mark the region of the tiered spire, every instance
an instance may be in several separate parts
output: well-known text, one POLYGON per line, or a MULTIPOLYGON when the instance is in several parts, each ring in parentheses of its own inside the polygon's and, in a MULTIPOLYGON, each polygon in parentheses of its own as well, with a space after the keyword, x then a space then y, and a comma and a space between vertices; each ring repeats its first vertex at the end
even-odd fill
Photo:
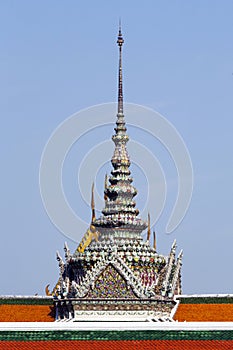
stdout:
POLYGON ((130 160, 126 146, 129 139, 126 129, 123 111, 122 51, 124 41, 119 27, 118 41, 119 51, 118 94, 118 106, 115 132, 112 137, 115 147, 111 162, 113 167, 110 176, 105 175, 104 190, 104 208, 100 217, 96 218, 94 195, 94 183, 92 187, 91 205, 92 211, 91 223, 74 254, 70 254, 69 248, 65 244, 65 263, 58 253, 57 258, 59 263, 60 273, 59 280, 52 293, 46 288, 47 294, 54 296, 56 315, 56 320, 73 321, 103 320, 121 321, 123 316, 125 321, 132 321, 132 317, 137 321, 147 320, 160 321, 171 321, 171 312, 175 304, 173 295, 181 293, 181 278, 182 252, 176 260, 176 243, 173 244, 169 257, 165 257, 156 253, 156 239, 154 231, 154 247, 150 245, 151 236, 150 215, 147 224, 138 217, 139 212, 134 201, 137 191, 132 185, 133 179, 130 175, 130 160), (147 240, 143 240, 141 233, 148 225, 147 240))
POLYGON ((121 113, 123 114, 123 88, 122 69, 122 48, 124 41, 121 31, 121 22, 119 25, 119 30, 117 43, 119 47, 119 65, 118 84, 118 114, 121 113))
POLYGON ((137 217, 139 210, 135 208, 136 202, 132 199, 136 196, 137 192, 136 188, 132 186, 133 179, 130 175, 130 159, 127 150, 126 145, 129 139, 127 132, 123 111, 123 89, 122 66, 122 49, 124 41, 121 31, 121 27, 119 27, 118 39, 117 42, 119 49, 118 91, 118 109, 115 133, 112 137, 112 139, 115 144, 115 150, 111 161, 113 168, 109 179, 110 185, 105 184, 105 207, 102 212, 103 214, 99 219, 95 220, 94 224, 102 233, 113 234, 114 237, 119 238, 123 237, 136 238, 147 226, 147 224, 137 217), (114 228, 113 232, 108 231, 110 227, 114 228), (105 228, 109 228, 106 232, 105 228))

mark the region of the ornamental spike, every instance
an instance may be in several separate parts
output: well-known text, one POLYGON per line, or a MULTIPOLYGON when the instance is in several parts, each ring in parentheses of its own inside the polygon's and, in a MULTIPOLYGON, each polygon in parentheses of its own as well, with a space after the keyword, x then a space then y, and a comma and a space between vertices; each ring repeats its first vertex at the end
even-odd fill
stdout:
POLYGON ((64 247, 65 252, 69 252, 69 248, 67 242, 65 240, 64 247))
POLYGON ((59 262, 62 261, 62 258, 59 252, 60 251, 56 251, 56 257, 59 262))
POLYGON ((121 23, 119 23, 119 27, 118 38, 117 43, 119 47, 119 62, 118 81, 118 114, 123 114, 123 87, 122 68, 122 48, 124 41, 121 31, 121 23))
POLYGON ((153 247, 156 251, 156 233, 154 229, 153 232, 153 247))
POLYGON ((150 215, 148 212, 148 224, 147 237, 147 241, 151 240, 150 239, 151 234, 150 221, 150 215))
POLYGON ((180 260, 182 260, 183 254, 183 250, 181 250, 179 254, 177 259, 180 260))
POLYGON ((174 251, 175 252, 177 246, 176 239, 175 239, 172 245, 171 251, 174 251))
POLYGON ((104 199, 106 202, 108 198, 106 192, 108 184, 108 177, 107 172, 105 176, 104 191, 104 199))
POLYGON ((95 213, 95 208, 94 193, 94 181, 92 185, 91 197, 91 201, 92 217, 91 221, 92 223, 94 222, 96 218, 95 213))
POLYGON ((65 257, 67 261, 70 257, 70 250, 66 241, 64 244, 65 257))

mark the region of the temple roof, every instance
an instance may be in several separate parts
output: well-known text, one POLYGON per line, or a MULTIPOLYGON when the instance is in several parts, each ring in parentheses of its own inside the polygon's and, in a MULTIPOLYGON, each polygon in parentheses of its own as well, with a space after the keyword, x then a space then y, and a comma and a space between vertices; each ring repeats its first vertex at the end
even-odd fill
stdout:
MULTIPOLYGON (((187 321, 188 322, 233 322, 233 295, 216 295, 199 295, 193 296, 181 295, 176 297, 176 299, 179 303, 174 316, 174 320, 181 322, 187 321)), ((0 322, 51 322, 55 320, 55 313, 53 307, 53 297, 29 296, 30 297, 21 296, 0 296, 0 322)))

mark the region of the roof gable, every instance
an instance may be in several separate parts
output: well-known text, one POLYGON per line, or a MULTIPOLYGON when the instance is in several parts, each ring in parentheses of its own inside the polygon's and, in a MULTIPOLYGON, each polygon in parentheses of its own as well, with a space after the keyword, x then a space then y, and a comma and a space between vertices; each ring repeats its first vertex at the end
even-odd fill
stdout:
POLYGON ((105 269, 97 278, 95 282, 95 286, 94 289, 90 290, 87 297, 94 298, 135 298, 135 294, 133 293, 132 289, 127 282, 112 264, 110 263, 105 269))

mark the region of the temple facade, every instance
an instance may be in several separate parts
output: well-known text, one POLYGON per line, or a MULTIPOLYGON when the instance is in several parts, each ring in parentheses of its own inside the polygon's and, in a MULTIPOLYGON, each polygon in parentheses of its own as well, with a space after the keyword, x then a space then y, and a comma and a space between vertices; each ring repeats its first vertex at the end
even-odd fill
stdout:
POLYGON ((112 137, 115 147, 111 161, 112 169, 110 176, 106 176, 105 181, 104 199, 105 205, 99 218, 95 214, 94 191, 94 184, 92 188, 92 218, 91 223, 76 251, 72 255, 66 243, 64 261, 58 252, 57 259, 59 263, 60 274, 58 282, 51 294, 47 288, 47 295, 53 295, 54 299, 56 321, 66 320, 75 321, 138 321, 172 321, 176 306, 174 296, 181 293, 181 277, 182 251, 176 258, 176 241, 172 245, 169 256, 163 256, 157 252, 154 232, 154 245, 150 245, 151 228, 149 214, 147 223, 141 219, 139 211, 136 207, 135 197, 138 191, 133 185, 133 179, 130 169, 130 160, 127 150, 127 143, 129 139, 127 132, 123 108, 122 52, 124 41, 122 35, 120 28, 117 42, 119 49, 118 96, 118 104, 115 131, 112 137), (147 240, 142 239, 142 233, 147 229, 147 240))

